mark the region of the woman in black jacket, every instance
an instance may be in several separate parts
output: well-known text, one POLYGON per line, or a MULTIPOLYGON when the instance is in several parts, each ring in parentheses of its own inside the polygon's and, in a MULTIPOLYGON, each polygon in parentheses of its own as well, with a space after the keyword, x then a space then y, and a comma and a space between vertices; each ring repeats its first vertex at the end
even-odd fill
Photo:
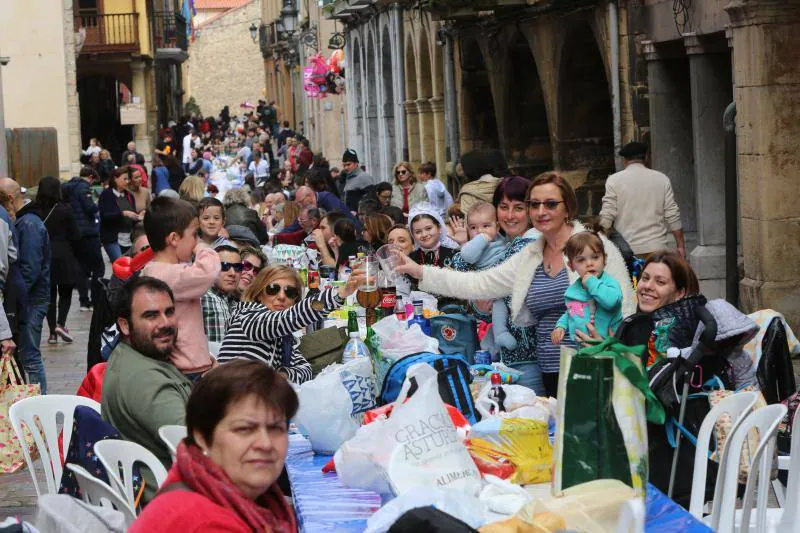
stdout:
POLYGON ((69 205, 62 202, 60 179, 53 177, 44 177, 39 184, 36 200, 45 216, 44 221, 50 239, 51 255, 50 282, 51 289, 47 320, 50 332, 48 344, 56 344, 59 338, 70 344, 74 339, 65 325, 70 307, 73 289, 77 281, 78 267, 73 248, 80 236, 80 232, 73 212, 69 205))
POLYGON ((121 167, 114 170, 109 181, 109 186, 101 193, 98 203, 100 219, 100 235, 101 241, 111 263, 128 251, 131 246, 130 233, 135 223, 142 219, 137 212, 134 196, 127 190, 129 179, 129 172, 128 167, 121 167))

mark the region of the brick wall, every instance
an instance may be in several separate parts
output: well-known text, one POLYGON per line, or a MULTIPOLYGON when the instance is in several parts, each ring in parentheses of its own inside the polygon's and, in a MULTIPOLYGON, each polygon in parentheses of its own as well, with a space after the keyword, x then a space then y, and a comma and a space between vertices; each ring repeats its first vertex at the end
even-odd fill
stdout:
POLYGON ((217 116, 222 108, 226 105, 230 106, 231 115, 241 114, 240 104, 246 99, 256 106, 258 98, 263 98, 262 91, 265 85, 264 61, 257 41, 253 42, 250 36, 249 27, 254 21, 257 27, 260 22, 262 0, 253 0, 247 4, 230 12, 200 27, 198 36, 189 48, 189 57, 184 72, 186 94, 184 100, 194 97, 205 116, 217 116))

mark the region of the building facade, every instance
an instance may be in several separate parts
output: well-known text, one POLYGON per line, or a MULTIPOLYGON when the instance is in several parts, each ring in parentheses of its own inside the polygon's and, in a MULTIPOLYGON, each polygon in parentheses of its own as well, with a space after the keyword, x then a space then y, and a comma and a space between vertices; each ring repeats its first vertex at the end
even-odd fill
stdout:
MULTIPOLYGON (((185 99, 194 98, 205 116, 217 116, 226 104, 233 114, 238 114, 242 103, 249 102, 255 105, 265 92, 265 67, 256 32, 254 41, 250 34, 250 26, 260 24, 262 7, 261 0, 246 0, 237 6, 221 11, 210 17, 205 16, 203 6, 208 4, 196 3, 199 15, 195 20, 195 40, 189 44, 189 59, 184 63, 185 99)), ((212 2, 213 7, 221 4, 212 2)))

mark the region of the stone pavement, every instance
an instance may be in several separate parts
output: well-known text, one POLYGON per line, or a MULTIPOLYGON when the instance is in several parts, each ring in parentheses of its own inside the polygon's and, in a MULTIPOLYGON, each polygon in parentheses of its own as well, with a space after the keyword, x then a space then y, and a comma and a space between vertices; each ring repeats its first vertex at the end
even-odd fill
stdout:
MULTIPOLYGON (((91 316, 91 312, 80 312, 76 291, 74 291, 72 304, 66 325, 76 340, 70 345, 61 341, 55 345, 46 344, 50 331, 44 322, 41 349, 45 364, 48 383, 48 392, 54 394, 75 394, 86 372, 86 352, 91 316)), ((37 497, 29 471, 26 466, 11 474, 0 474, 0 521, 6 517, 13 516, 30 519, 34 516, 37 497)), ((40 464, 37 459, 38 482, 40 487, 46 486, 40 464)))

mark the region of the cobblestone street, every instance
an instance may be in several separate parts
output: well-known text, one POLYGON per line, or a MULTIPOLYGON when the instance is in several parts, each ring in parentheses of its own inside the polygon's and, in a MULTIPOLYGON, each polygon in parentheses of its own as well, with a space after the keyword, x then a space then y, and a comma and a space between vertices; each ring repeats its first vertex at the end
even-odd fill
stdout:
MULTIPOLYGON (((91 312, 80 312, 78 302, 77 291, 74 291, 72 305, 67 323, 68 328, 75 338, 75 342, 68 344, 61 342, 55 345, 46 344, 49 332, 46 322, 43 329, 41 349, 46 367, 48 383, 48 392, 52 394, 75 394, 86 372, 86 352, 91 316, 91 312)), ((36 493, 30 474, 26 466, 11 474, 0 474, 0 519, 10 516, 18 516, 32 519, 35 513, 36 493)), ((40 487, 45 483, 38 461, 36 461, 40 487)))

